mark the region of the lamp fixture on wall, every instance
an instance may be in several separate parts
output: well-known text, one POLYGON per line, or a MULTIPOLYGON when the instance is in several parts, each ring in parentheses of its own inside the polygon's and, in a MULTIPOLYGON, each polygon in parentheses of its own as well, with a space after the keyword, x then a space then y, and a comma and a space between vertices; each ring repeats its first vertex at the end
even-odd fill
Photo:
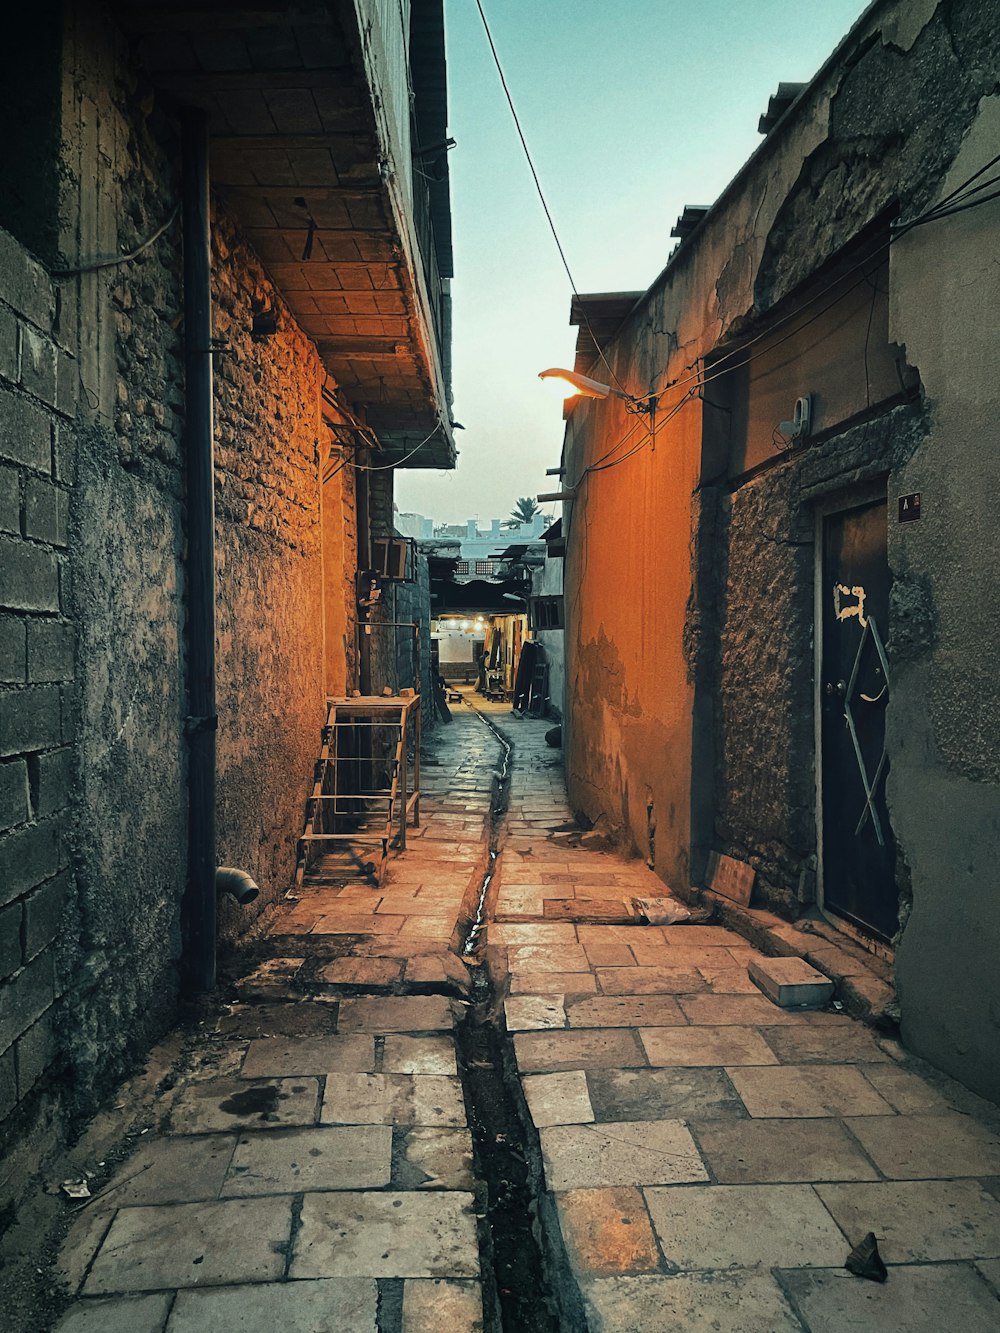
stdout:
POLYGON ((600 399, 613 397, 624 400, 627 412, 649 414, 655 412, 656 394, 644 398, 626 393, 609 385, 574 371, 560 368, 550 368, 539 373, 539 378, 543 380, 551 380, 562 383, 567 389, 565 397, 579 396, 600 399))

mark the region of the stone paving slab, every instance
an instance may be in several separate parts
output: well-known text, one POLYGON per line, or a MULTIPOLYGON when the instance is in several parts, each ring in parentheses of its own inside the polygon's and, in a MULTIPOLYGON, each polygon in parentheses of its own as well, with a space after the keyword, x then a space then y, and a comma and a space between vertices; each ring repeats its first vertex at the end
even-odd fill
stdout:
MULTIPOLYGON (((776 1281, 769 1275, 740 1273, 728 1274, 594 1278, 581 1283, 586 1300, 591 1333, 775 1333, 802 1333, 802 1326, 792 1312, 776 1281)), ((879 1325, 864 1325, 868 1333, 879 1325)), ((843 1324, 836 1333, 845 1333, 843 1324)))
POLYGON ((948 1181, 904 1181, 869 1184, 818 1184, 815 1190, 852 1244, 858 1243, 868 1231, 875 1231, 883 1259, 888 1265, 1000 1257, 1000 1202, 973 1179, 948 1181))
POLYGON ((813 1119, 776 1119, 772 1120, 747 1120, 730 1123, 718 1121, 692 1125, 702 1152, 715 1178, 721 1183, 787 1183, 877 1179, 877 1173, 838 1121, 813 1119))
POLYGON ((388 1277, 478 1277, 478 1249, 472 1195, 464 1192, 416 1193, 306 1194, 303 1201, 300 1229, 294 1240, 290 1274, 292 1278, 355 1276, 388 1277))
POLYGON ((706 1187, 650 1187, 644 1192, 652 1223, 667 1263, 683 1270, 827 1266, 841 1264, 850 1246, 811 1185, 714 1185, 706 1187))
MULTIPOLYGON (((686 994, 707 988, 705 981, 693 966, 637 966, 630 967, 596 968, 596 977, 601 991, 606 995, 676 994, 686 994)), ((633 951, 640 951, 638 944, 633 951)))
POLYGON ((341 1127, 280 1130, 265 1134, 240 1135, 222 1192, 224 1198, 318 1190, 379 1188, 389 1183, 391 1174, 392 1132, 388 1125, 364 1125, 341 1127))
POLYGON ((371 997, 343 999, 340 1003, 338 1029, 343 1032, 369 1032, 380 1033, 399 1032, 450 1031, 454 1024, 454 1016, 450 1001, 444 996, 404 996, 400 997, 371 997))
POLYGON ((546 1127, 539 1130, 547 1187, 554 1191, 624 1185, 661 1184, 708 1180, 708 1175, 693 1139, 682 1122, 671 1120, 618 1122, 608 1125, 575 1125, 546 1127))
POLYGON ((116 1208, 218 1199, 237 1141, 234 1134, 159 1138, 142 1142, 136 1152, 121 1165, 104 1191, 103 1203, 116 1208))
POLYGON ((797 1064, 812 1062, 826 1064, 891 1062, 891 1057, 880 1047, 872 1034, 851 1020, 843 1027, 812 1026, 804 1025, 766 1026, 761 1028, 761 1034, 783 1064, 797 1064))
POLYGON ((272 1128, 316 1123, 319 1087, 317 1078, 295 1078, 246 1081, 241 1079, 212 1079, 190 1083, 183 1088, 170 1114, 170 1132, 177 1134, 193 1134, 249 1128, 272 1128))
POLYGON ((596 993, 596 980, 590 972, 567 972, 539 973, 523 972, 511 976, 511 993, 515 995, 524 993, 531 994, 562 993, 566 995, 596 993))
POLYGON ((963 1265, 893 1267, 889 1280, 883 1285, 851 1278, 835 1271, 782 1272, 781 1278, 807 1323, 810 1333, 871 1333, 875 1330, 897 1333, 947 1333, 959 1327, 963 1333, 995 1333, 1000 1323, 1000 1307, 993 1292, 974 1267, 963 1265))
POLYGON ((542 994, 540 995, 521 995, 509 997, 504 1003, 505 1024, 509 1032, 536 1029, 561 1029, 566 1027, 566 1014, 563 994, 542 994))
POLYGON ((375 1070, 374 1038, 362 1035, 339 1035, 326 1037, 272 1038, 252 1041, 242 1066, 242 1077, 250 1079, 307 1076, 346 1071, 366 1072, 375 1070))
POLYGON ((54 1333, 162 1333, 173 1298, 172 1291, 140 1295, 83 1300, 75 1303, 55 1326, 54 1333))
POLYGON ((342 957, 319 969, 319 977, 323 982, 336 986, 364 987, 369 989, 390 988, 402 978, 403 959, 393 959, 382 957, 342 957))
POLYGON ((895 1115, 893 1109, 875 1090, 857 1066, 807 1065, 803 1066, 748 1067, 727 1069, 727 1073, 752 1117, 806 1117, 895 1115))
POLYGON ((209 1290, 179 1292, 167 1327, 167 1333, 270 1333, 319 1333, 377 1333, 378 1286, 374 1280, 361 1278, 340 1278, 263 1285, 222 1287, 209 1290))
POLYGON ((387 1073, 439 1075, 457 1076, 457 1061, 453 1040, 448 1036, 423 1036, 417 1037, 394 1033, 384 1037, 382 1072, 387 1073))
POLYGON ((425 1280, 408 1278, 404 1284, 402 1312, 402 1333, 483 1333, 482 1294, 478 1283, 465 1280, 443 1279, 425 1280))
POLYGON ((899 1113, 907 1115, 923 1113, 946 1113, 951 1109, 951 1105, 942 1093, 933 1087, 923 1078, 892 1063, 864 1065, 864 1076, 873 1085, 878 1093, 899 1113))
POLYGON ((467 1129, 418 1126, 394 1131, 393 1182, 400 1188, 427 1190, 438 1189, 466 1191, 474 1188, 472 1169, 473 1155, 471 1135, 467 1129))
POLYGON ((320 1119, 323 1124, 358 1125, 388 1125, 465 1126, 466 1118, 461 1083, 457 1077, 382 1073, 378 1074, 338 1074, 327 1077, 320 1119))
POLYGON ((763 1038, 755 1029, 732 1026, 717 1027, 679 1028, 641 1028, 639 1034, 651 1065, 656 1066, 707 1066, 776 1065, 779 1061, 763 1038))
POLYGON ((574 999, 566 1003, 565 1009, 569 1025, 574 1028, 593 1027, 652 1027, 685 1025, 687 1020, 674 996, 646 995, 634 997, 605 997, 574 999))
POLYGON ((716 1118, 738 1119, 747 1117, 744 1106, 724 1072, 716 1068, 683 1068, 588 1070, 587 1079, 591 1101, 597 1121, 669 1119, 706 1120, 716 1118))
POLYGON ((654 1272, 660 1267, 660 1256, 642 1192, 637 1187, 590 1188, 561 1192, 555 1196, 561 1229, 571 1266, 577 1272, 600 1277, 632 1273, 654 1272))
POLYGON ((1000 1136, 966 1115, 947 1114, 943 1115, 913 1115, 890 1120, 883 1118, 850 1119, 846 1123, 884 1175, 897 1179, 1000 1175, 1000 1136))
POLYGON ((594 1122, 595 1117, 589 1094, 586 1073, 582 1070, 571 1070, 554 1073, 530 1075, 522 1079, 522 1085, 533 1123, 537 1127, 594 1122))
POLYGON ((291 1197, 250 1199, 122 1209, 117 1213, 84 1284, 84 1293, 97 1295, 135 1291, 277 1280, 284 1273, 285 1253, 291 1230, 291 1197))
POLYGON ((624 1029, 582 1030, 519 1033, 513 1038, 518 1068, 522 1072, 552 1072, 565 1069, 642 1066, 647 1062, 635 1033, 624 1029))
POLYGON ((678 1002, 692 1025, 738 1025, 742 1026, 763 1025, 849 1025, 851 1020, 841 1015, 822 1011, 808 1011, 780 1008, 769 999, 759 994, 755 996, 715 994, 684 997, 678 1002))

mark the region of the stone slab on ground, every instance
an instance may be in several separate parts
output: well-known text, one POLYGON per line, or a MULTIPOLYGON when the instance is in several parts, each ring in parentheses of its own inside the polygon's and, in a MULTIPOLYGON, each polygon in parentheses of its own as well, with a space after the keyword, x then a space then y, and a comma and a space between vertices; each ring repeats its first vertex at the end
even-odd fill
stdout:
POLYGON ((815 1119, 774 1119, 770 1120, 747 1120, 730 1123, 719 1121, 693 1126, 700 1148, 715 1178, 721 1183, 789 1183, 877 1179, 877 1172, 838 1121, 815 1119))
POLYGON ((283 1276, 292 1220, 290 1197, 249 1199, 122 1209, 117 1213, 84 1285, 84 1293, 95 1295, 246 1282, 272 1282, 283 1276))
POLYGON ((698 1066, 777 1065, 778 1059, 756 1029, 736 1026, 711 1027, 705 1026, 694 1028, 642 1028, 639 1034, 650 1064, 654 1066, 698 1066))
MULTIPOLYGON (((715 1273, 698 1275, 614 1277, 589 1279, 582 1283, 591 1328, 603 1333, 701 1333, 801 1333, 802 1327, 771 1274, 715 1273)), ((847 1333, 842 1324, 836 1333, 847 1333)), ((864 1325, 868 1330, 880 1325, 864 1325)))
POLYGON ((799 1066, 742 1067, 727 1070, 728 1075, 752 1117, 892 1116, 893 1108, 878 1094, 856 1065, 817 1065, 799 1066))
POLYGON ((190 1083, 182 1089, 169 1116, 170 1131, 176 1134, 194 1134, 237 1129, 256 1129, 313 1124, 317 1116, 319 1085, 317 1078, 297 1078, 259 1080, 213 1079, 190 1083))
POLYGON ((841 1264, 845 1252, 844 1237, 811 1186, 799 1185, 648 1187, 644 1192, 649 1212, 667 1263, 682 1270, 827 1266, 841 1264))
MULTIPOLYGON (((694 966, 679 963, 675 965, 641 965, 624 967, 596 968, 596 978, 604 995, 683 994, 707 989, 706 984, 694 966)), ((637 944, 631 948, 641 958, 641 947, 637 944)), ((656 946, 658 958, 666 952, 661 946, 656 946)))
POLYGON ((473 1155, 471 1134, 465 1129, 418 1126, 395 1131, 394 1167, 394 1182, 399 1188, 428 1190, 439 1189, 462 1191, 472 1190, 474 1183, 472 1171, 473 1155))
POLYGON ((252 1079, 320 1075, 341 1071, 364 1072, 375 1071, 374 1037, 359 1034, 316 1037, 276 1037, 251 1041, 241 1071, 242 1077, 252 1079))
POLYGON ((457 1077, 438 1075, 382 1074, 340 1074, 328 1076, 320 1117, 322 1123, 346 1125, 386 1125, 465 1126, 466 1118, 461 1083, 457 1077))
POLYGON ((222 1287, 203 1291, 187 1291, 179 1293, 167 1327, 167 1333, 262 1333, 318 1333, 377 1333, 378 1290, 375 1280, 360 1278, 339 1278, 272 1284, 222 1287))
POLYGON ((504 1003, 504 1013, 506 1026, 509 1032, 544 1029, 561 1029, 566 1027, 566 1015, 561 994, 542 994, 538 995, 521 995, 509 997, 504 1003))
POLYGON ((708 1180, 708 1175, 693 1139, 682 1122, 673 1120, 619 1122, 609 1125, 573 1125, 542 1128, 539 1132, 548 1189, 557 1191, 588 1187, 673 1183, 708 1180))
POLYGON ((188 1202, 218 1198, 237 1140, 235 1135, 216 1135, 171 1137, 143 1141, 135 1153, 122 1163, 103 1192, 103 1202, 113 1208, 188 1202))
POLYGON ((174 1295, 171 1291, 138 1295, 76 1301, 54 1327, 54 1333, 162 1333, 174 1295))
POLYGON ((482 1333, 483 1325, 482 1297, 479 1282, 449 1279, 407 1279, 404 1284, 402 1314, 402 1333, 482 1333))
POLYGON ((787 957, 768 957, 751 960, 748 966, 748 975, 773 1002, 780 1007, 793 1008, 799 1007, 818 1008, 826 1004, 833 996, 834 984, 802 958, 791 956, 787 957))
POLYGON ((624 1029, 574 1030, 520 1033, 513 1037, 518 1067, 521 1072, 551 1072, 567 1069, 642 1066, 648 1063, 634 1032, 624 1029))
POLYGON ((341 1001, 337 1029, 342 1032, 367 1032, 378 1033, 401 1032, 450 1031, 454 1024, 454 1015, 450 1001, 444 996, 403 996, 395 997, 348 998, 341 1001))
POLYGON ((975 1180, 925 1180, 853 1184, 818 1184, 815 1190, 852 1245, 858 1243, 869 1230, 877 1234, 880 1253, 887 1264, 965 1260, 1000 1257, 1000 1202, 975 1180))
POLYGON ((280 1130, 265 1134, 244 1134, 239 1138, 222 1192, 223 1198, 332 1189, 357 1189, 377 1188, 389 1184, 391 1172, 392 1132, 388 1125, 363 1124, 339 1127, 280 1130))
POLYGON ((615 1069, 589 1070, 586 1076, 594 1112, 598 1121, 670 1119, 708 1120, 717 1118, 738 1119, 746 1117, 746 1112, 730 1081, 720 1068, 660 1068, 656 1069, 615 1069))
POLYGON ((675 998, 670 995, 609 996, 575 999, 565 1005, 569 1026, 573 1028, 614 1027, 648 1027, 686 1025, 687 1021, 675 998))
POLYGON ((825 1064, 890 1062, 891 1058, 879 1045, 872 1033, 849 1019, 844 1025, 832 1026, 783 1025, 761 1027, 761 1034, 783 1064, 796 1064, 815 1062, 825 1064))
POLYGON ((968 1116, 949 1114, 945 1115, 914 1115, 890 1119, 885 1117, 849 1119, 848 1126, 883 1174, 892 1179, 915 1179, 933 1177, 989 1176, 1000 1175, 1000 1136, 968 1116))
POLYGON ((479 1267, 473 1196, 466 1192, 305 1194, 299 1229, 294 1241, 290 1273, 291 1278, 350 1276, 395 1277, 478 1277, 479 1267))
POLYGON ((384 1038, 382 1072, 391 1073, 441 1075, 457 1075, 457 1061, 453 1040, 447 1036, 412 1036, 393 1033, 384 1038))
POLYGON ((522 1080, 522 1085, 533 1123, 539 1128, 543 1126, 588 1123, 593 1122, 595 1118, 589 1095, 586 1074, 582 1069, 552 1073, 529 1075, 522 1080))
POLYGON ((349 986, 368 989, 390 988, 401 979, 403 965, 402 960, 374 957, 342 957, 321 968, 318 977, 324 982, 334 986, 349 986))
POLYGON ((555 1196, 561 1228, 571 1266, 576 1273, 592 1276, 606 1276, 657 1271, 660 1257, 642 1193, 637 1187, 589 1188, 562 1192, 555 1196))
POLYGON ((893 1267, 886 1284, 846 1279, 836 1271, 803 1271, 782 1273, 782 1280, 807 1323, 810 1333, 869 1333, 874 1330, 890 1330, 894 1333, 939 1333, 958 1328, 964 1333, 995 1333, 1000 1321, 1000 1309, 995 1294, 972 1265, 934 1265, 930 1266, 893 1267))

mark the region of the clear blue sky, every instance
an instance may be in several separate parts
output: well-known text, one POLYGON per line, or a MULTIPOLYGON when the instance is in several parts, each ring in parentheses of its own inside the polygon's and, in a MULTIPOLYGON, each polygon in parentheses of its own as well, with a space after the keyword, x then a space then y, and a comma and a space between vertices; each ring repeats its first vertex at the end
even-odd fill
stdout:
MULTIPOLYGON (((579 291, 645 290, 661 271, 673 242, 668 234, 685 203, 712 203, 760 141, 756 123, 779 81, 808 81, 866 6, 859 0, 578 0, 483 0, 519 116, 579 291)), ((450 154, 456 274, 453 284, 455 416, 467 429, 455 433, 461 457, 454 473, 402 469, 396 481, 398 507, 450 522, 507 515, 517 496, 554 488, 544 469, 558 463, 563 432, 559 394, 536 378, 538 371, 552 365, 572 365, 576 331, 568 325, 571 291, 525 163, 474 0, 446 0, 451 132, 459 144, 450 154)))

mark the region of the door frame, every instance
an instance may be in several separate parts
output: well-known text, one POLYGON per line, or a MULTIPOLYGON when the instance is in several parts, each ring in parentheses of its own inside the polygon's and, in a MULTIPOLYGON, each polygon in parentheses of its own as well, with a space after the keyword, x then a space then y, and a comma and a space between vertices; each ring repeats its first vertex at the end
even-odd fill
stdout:
MULTIPOLYGON (((813 688, 816 854, 816 906, 827 922, 871 953, 890 960, 895 955, 892 947, 867 935, 843 917, 826 909, 824 901, 824 849, 822 703, 824 556, 824 522, 828 517, 853 510, 875 502, 885 502, 888 529, 888 474, 838 490, 816 501, 814 507, 814 595, 813 602, 814 675, 813 688)), ((888 530, 886 535, 888 556, 888 530)))

